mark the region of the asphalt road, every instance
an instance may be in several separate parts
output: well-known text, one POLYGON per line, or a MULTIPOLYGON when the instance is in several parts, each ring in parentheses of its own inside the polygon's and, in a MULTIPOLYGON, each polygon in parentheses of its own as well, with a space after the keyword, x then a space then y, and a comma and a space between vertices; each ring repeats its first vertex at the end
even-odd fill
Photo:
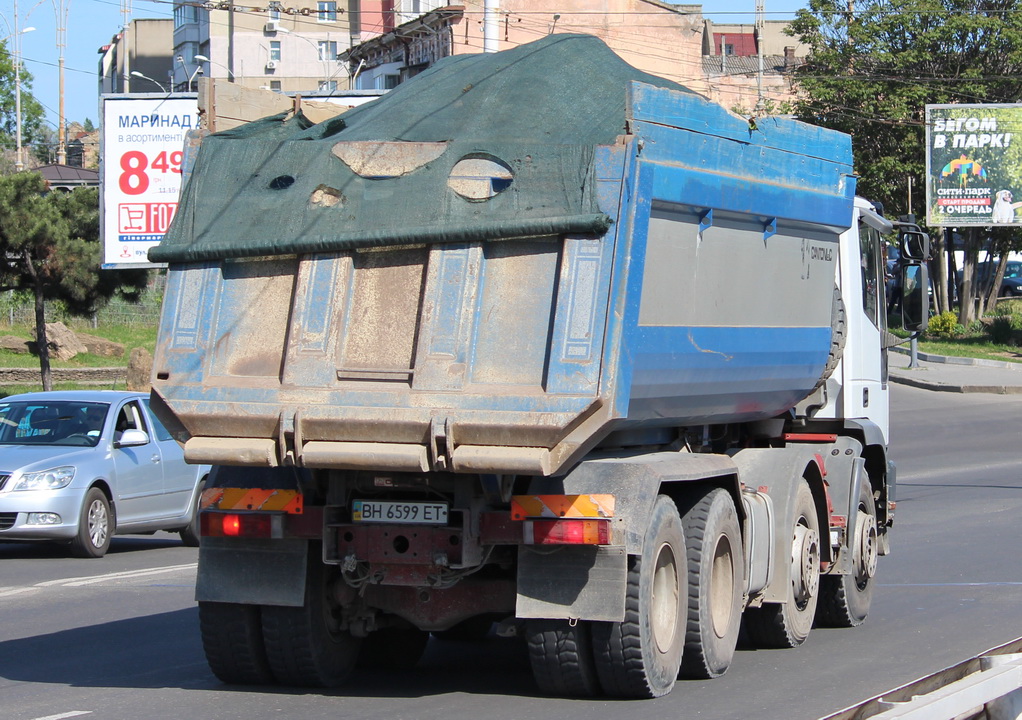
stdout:
POLYGON ((1021 403, 1015 396, 957 395, 896 386, 893 391, 892 454, 900 468, 894 555, 881 559, 879 583, 871 615, 864 626, 849 630, 815 629, 804 647, 786 651, 740 650, 728 675, 714 681, 680 682, 671 695, 655 701, 561 700, 537 696, 522 644, 497 638, 483 643, 432 642, 418 668, 402 673, 358 672, 347 690, 324 693, 274 688, 242 689, 220 685, 207 670, 200 646, 192 589, 196 551, 183 548, 174 535, 115 539, 111 554, 99 561, 68 559, 59 548, 0 543, 0 716, 7 720, 130 720, 323 718, 493 720, 632 718, 813 720, 1022 635, 1022 565, 1015 556, 1022 539, 1022 460, 1019 428, 1021 403))

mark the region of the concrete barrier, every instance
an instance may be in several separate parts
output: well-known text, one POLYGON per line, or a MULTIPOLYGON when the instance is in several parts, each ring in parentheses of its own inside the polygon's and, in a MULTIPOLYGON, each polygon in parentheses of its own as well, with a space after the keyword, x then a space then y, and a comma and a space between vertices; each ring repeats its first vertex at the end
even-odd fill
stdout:
MULTIPOLYGON (((51 368, 53 383, 72 382, 84 385, 98 385, 107 386, 126 383, 127 367, 109 367, 105 368, 51 368)), ((0 368, 0 385, 41 385, 41 376, 39 368, 0 368)))

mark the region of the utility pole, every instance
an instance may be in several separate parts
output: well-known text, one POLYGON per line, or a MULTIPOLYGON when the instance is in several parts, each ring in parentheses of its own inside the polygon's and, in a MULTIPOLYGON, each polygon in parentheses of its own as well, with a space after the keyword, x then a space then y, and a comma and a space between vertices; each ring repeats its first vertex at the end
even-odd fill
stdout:
POLYGON ((234 22, 234 0, 229 0, 228 5, 228 37, 227 56, 228 82, 235 82, 234 60, 235 50, 234 43, 235 39, 234 35, 235 31, 234 22))
POLYGON ((758 98, 756 108, 757 112, 763 112, 765 105, 763 91, 763 79, 764 67, 763 48, 765 25, 765 11, 764 0, 756 0, 755 38, 757 47, 758 62, 757 85, 758 98))
POLYGON ((484 0, 484 13, 483 22, 484 36, 483 51, 486 53, 498 52, 499 18, 500 5, 499 0, 484 0))
POLYGON ((35 30, 34 26, 20 29, 20 20, 17 0, 14 0, 14 21, 12 38, 14 49, 14 58, 13 67, 15 78, 15 102, 16 124, 16 145, 15 168, 16 172, 20 172, 24 169, 22 139, 21 85, 20 81, 22 53, 21 48, 21 35, 35 30))
POLYGON ((52 0, 56 17, 56 41, 58 52, 59 93, 58 122, 58 138, 57 163, 61 165, 66 164, 66 126, 64 110, 64 101, 65 97, 64 86, 64 71, 65 65, 64 50, 66 46, 66 29, 70 0, 52 0))

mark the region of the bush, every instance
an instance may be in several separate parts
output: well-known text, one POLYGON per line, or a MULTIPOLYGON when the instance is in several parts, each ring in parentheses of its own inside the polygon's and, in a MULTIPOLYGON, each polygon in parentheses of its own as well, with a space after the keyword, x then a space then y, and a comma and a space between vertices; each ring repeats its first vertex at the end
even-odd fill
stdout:
POLYGON ((963 334, 965 329, 958 321, 957 315, 955 313, 948 311, 930 318, 926 333, 928 336, 946 339, 950 339, 963 334))
POLYGON ((1012 336, 1012 316, 1004 315, 994 317, 988 328, 988 333, 992 342, 999 344, 1009 344, 1012 336))

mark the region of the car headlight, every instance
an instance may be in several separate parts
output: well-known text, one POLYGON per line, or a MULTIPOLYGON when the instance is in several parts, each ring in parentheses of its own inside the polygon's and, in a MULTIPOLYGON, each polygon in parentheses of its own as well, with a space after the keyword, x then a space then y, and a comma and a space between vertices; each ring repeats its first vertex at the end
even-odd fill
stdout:
POLYGON ((75 474, 75 466, 62 466, 43 471, 24 474, 11 489, 15 491, 50 490, 63 488, 70 484, 75 474))

